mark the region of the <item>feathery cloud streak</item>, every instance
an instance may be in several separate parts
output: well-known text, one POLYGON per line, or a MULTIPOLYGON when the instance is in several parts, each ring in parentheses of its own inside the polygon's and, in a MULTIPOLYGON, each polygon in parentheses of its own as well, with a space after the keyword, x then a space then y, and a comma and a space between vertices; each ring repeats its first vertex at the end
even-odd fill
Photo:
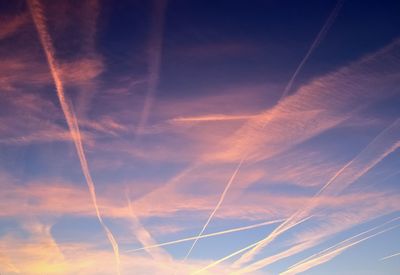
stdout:
POLYGON ((103 221, 97 202, 94 182, 91 176, 82 143, 80 131, 76 117, 72 109, 65 96, 64 89, 55 55, 55 51, 53 47, 52 41, 47 29, 41 3, 37 0, 28 1, 30 10, 42 45, 45 53, 51 74, 53 78, 59 100, 61 106, 66 120, 71 133, 80 162, 83 174, 84 174, 90 193, 97 217, 100 223, 105 231, 114 251, 117 264, 118 275, 120 272, 119 265, 120 267, 119 250, 118 245, 116 240, 112 233, 103 221))

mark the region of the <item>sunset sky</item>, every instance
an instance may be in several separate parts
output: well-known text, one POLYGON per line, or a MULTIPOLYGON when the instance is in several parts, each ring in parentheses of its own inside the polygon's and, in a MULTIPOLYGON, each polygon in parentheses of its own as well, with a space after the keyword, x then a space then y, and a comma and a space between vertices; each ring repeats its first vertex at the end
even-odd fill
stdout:
POLYGON ((28 0, 0 0, 0 274, 157 275, 233 274, 400 275, 400 2, 385 0, 300 0, 296 1, 282 0, 139 0, 123 1, 101 0, 28 0))

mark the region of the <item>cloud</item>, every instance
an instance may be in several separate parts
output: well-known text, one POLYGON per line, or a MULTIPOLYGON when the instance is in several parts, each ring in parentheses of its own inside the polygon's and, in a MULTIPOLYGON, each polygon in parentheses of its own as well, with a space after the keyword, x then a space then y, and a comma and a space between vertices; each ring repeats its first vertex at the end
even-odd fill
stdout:
POLYGON ((28 22, 29 22, 29 15, 26 13, 22 13, 7 19, 3 18, 1 18, 2 23, 2 27, 0 31, 0 40, 3 39, 7 38, 17 33, 21 28, 23 26, 28 22))
POLYGON ((56 89, 60 104, 73 139, 80 162, 83 173, 90 192, 91 199, 95 209, 96 215, 106 234, 112 246, 115 255, 117 268, 117 273, 120 274, 120 267, 119 250, 118 245, 112 233, 105 224, 100 213, 97 202, 94 183, 91 176, 80 136, 80 131, 75 114, 69 103, 65 97, 64 88, 58 68, 58 64, 55 58, 55 50, 53 46, 52 40, 48 32, 41 4, 39 1, 31 0, 33 1, 29 1, 29 8, 35 24, 36 29, 38 33, 41 44, 45 53, 48 64, 56 89))

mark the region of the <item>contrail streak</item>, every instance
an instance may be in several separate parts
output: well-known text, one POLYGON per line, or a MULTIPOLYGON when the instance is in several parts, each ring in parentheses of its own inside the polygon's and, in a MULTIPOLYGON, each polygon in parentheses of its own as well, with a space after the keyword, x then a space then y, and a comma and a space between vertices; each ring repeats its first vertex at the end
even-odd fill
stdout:
MULTIPOLYGON (((328 186, 332 184, 341 173, 357 160, 357 158, 368 150, 371 144, 372 144, 378 140, 394 127, 400 122, 400 119, 396 119, 390 126, 386 128, 375 137, 360 153, 343 167, 323 186, 315 196, 319 196, 328 186)), ((399 143, 395 143, 395 144, 391 150, 388 150, 386 154, 383 154, 379 159, 375 160, 371 167, 367 167, 368 169, 369 170, 379 162, 390 153, 392 152, 399 147, 399 143)))
MULTIPOLYGON (((305 271, 311 268, 324 263, 328 261, 341 254, 345 250, 355 245, 371 238, 379 235, 394 229, 400 226, 400 224, 396 225, 388 228, 360 239, 346 244, 341 245, 339 244, 347 242, 351 239, 354 239, 356 236, 350 238, 340 243, 325 250, 326 252, 323 253, 321 252, 310 260, 302 262, 293 266, 287 270, 279 274, 287 274, 297 274, 305 271)), ((362 235, 372 230, 371 229, 357 235, 362 235)))
POLYGON ((48 32, 43 13, 43 9, 39 0, 29 0, 28 3, 31 14, 43 48, 54 83, 56 87, 57 95, 68 126, 71 133, 85 179, 88 186, 92 201, 95 209, 96 215, 106 234, 112 246, 116 260, 118 274, 120 274, 120 262, 118 245, 112 233, 105 224, 100 213, 97 201, 94 183, 91 176, 82 143, 82 141, 77 119, 72 108, 67 101, 65 96, 63 84, 60 75, 59 68, 55 56, 55 52, 51 38, 48 32))
MULTIPOLYGON (((270 264, 282 259, 290 256, 296 253, 298 253, 315 245, 315 242, 305 242, 300 244, 292 247, 285 251, 275 255, 265 258, 234 272, 234 274, 240 274, 252 272, 267 266, 270 264)), ((370 232, 381 228, 387 224, 391 223, 400 219, 400 217, 386 222, 354 236, 343 241, 322 251, 311 256, 297 263, 289 268, 289 269, 297 265, 307 261, 318 256, 323 253, 341 245, 344 245, 350 241, 356 238, 364 235, 370 232)))
MULTIPOLYGON (((190 274, 193 275, 198 274, 215 266, 222 262, 223 262, 241 253, 254 247, 260 243, 264 241, 262 240, 247 246, 228 255, 216 261, 215 261, 201 269, 198 270, 190 274)), ((310 216, 303 219, 292 225, 292 227, 304 222, 312 217, 313 216, 310 216)))
POLYGON ((167 4, 167 0, 153 0, 152 2, 154 9, 152 18, 150 34, 149 41, 149 46, 148 59, 149 63, 148 68, 148 80, 147 84, 148 86, 143 108, 139 120, 136 133, 136 139, 141 133, 143 128, 146 124, 149 116, 150 110, 153 104, 154 98, 158 84, 159 80, 161 62, 163 35, 165 12, 167 4))
POLYGON ((342 5, 344 0, 339 0, 320 31, 307 52, 293 74, 285 88, 281 96, 280 100, 281 100, 286 97, 288 93, 289 93, 294 81, 301 70, 313 52, 318 46, 321 42, 328 31, 334 22, 342 5))
POLYGON ((244 160, 244 157, 239 163, 236 169, 229 180, 217 204, 207 220, 199 234, 195 239, 191 247, 186 255, 183 260, 184 261, 188 258, 196 244, 198 240, 202 235, 210 222, 221 205, 226 195, 236 176, 241 167, 242 164, 244 160))
MULTIPOLYGON (((319 203, 319 196, 347 169, 358 160, 367 155, 367 158, 371 147, 376 144, 379 139, 386 134, 394 129, 396 130, 399 125, 400 119, 398 119, 382 131, 359 153, 350 161, 339 170, 316 194, 312 198, 310 203, 301 209, 297 211, 283 223, 279 226, 264 239, 264 242, 262 242, 246 253, 238 260, 233 265, 239 268, 241 264, 249 262, 254 256, 259 251, 271 242, 277 237, 286 231, 289 226, 298 219, 305 215, 308 215, 319 203)), ((384 152, 372 152, 380 155, 376 156, 373 153, 373 157, 368 163, 362 164, 361 171, 352 175, 354 178, 350 180, 338 183, 341 184, 333 191, 342 190, 366 173, 389 154, 396 150, 400 145, 398 138, 390 148, 379 148, 384 152)))
POLYGON ((391 223, 400 219, 400 217, 398 217, 393 219, 392 219, 370 229, 358 234, 344 240, 335 245, 332 246, 319 252, 314 254, 299 262, 289 267, 289 269, 290 269, 303 263, 330 250, 348 242, 356 238, 366 234, 370 232, 380 228, 386 225, 387 224, 391 223))
POLYGON ((393 257, 400 256, 400 252, 398 253, 396 253, 382 258, 379 260, 385 260, 389 259, 393 257))
POLYGON ((125 252, 133 252, 137 251, 146 250, 157 247, 170 245, 184 242, 192 240, 205 238, 222 235, 237 232, 248 230, 272 224, 277 223, 284 221, 284 219, 280 219, 280 220, 267 221, 265 222, 259 223, 252 225, 235 228, 230 229, 222 231, 206 234, 199 236, 201 237, 197 236, 189 237, 173 241, 166 242, 157 244, 158 245, 151 245, 135 249, 128 250, 125 252))
POLYGON ((134 213, 131 201, 127 191, 126 191, 128 204, 132 220, 133 225, 133 229, 136 237, 143 246, 143 249, 155 259, 162 263, 165 262, 169 262, 172 260, 169 254, 162 249, 158 249, 150 250, 149 247, 156 248, 161 247, 161 245, 157 244, 150 234, 141 223, 137 216, 134 213))
MULTIPOLYGON (((310 48, 299 65, 286 86, 281 97, 279 101, 286 97, 295 79, 302 68, 314 50, 319 44, 322 40, 333 23, 342 5, 343 0, 339 0, 336 5, 334 9, 323 26, 310 48)), ((229 189, 231 182, 229 182, 222 195, 219 202, 203 228, 199 236, 201 235, 212 218, 214 213, 219 206, 219 204, 223 202, 224 193, 229 189)), ((189 256, 193 248, 197 241, 197 239, 193 244, 188 253, 185 257, 184 260, 189 256)), ((245 158, 243 158, 240 163, 238 169, 236 170, 231 178, 233 178, 239 170, 241 165, 245 158)), ((262 241, 261 243, 254 247, 252 251, 258 247, 262 245, 262 241)), ((263 128, 266 127, 264 123, 263 128)))
POLYGON ((173 123, 196 122, 210 122, 225 121, 240 120, 244 120, 254 118, 258 116, 256 115, 232 115, 217 114, 213 115, 202 116, 184 117, 180 117, 168 120, 173 123))

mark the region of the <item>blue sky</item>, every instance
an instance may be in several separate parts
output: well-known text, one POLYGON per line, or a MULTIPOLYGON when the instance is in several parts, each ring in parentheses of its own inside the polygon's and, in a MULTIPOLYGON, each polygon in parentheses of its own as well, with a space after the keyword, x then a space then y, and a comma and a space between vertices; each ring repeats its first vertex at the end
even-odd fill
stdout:
POLYGON ((316 274, 399 274, 400 202, 399 182, 400 149, 400 4, 396 1, 215 1, 151 0, 147 1, 68 1, 0 1, 0 93, 0 274, 316 274))

